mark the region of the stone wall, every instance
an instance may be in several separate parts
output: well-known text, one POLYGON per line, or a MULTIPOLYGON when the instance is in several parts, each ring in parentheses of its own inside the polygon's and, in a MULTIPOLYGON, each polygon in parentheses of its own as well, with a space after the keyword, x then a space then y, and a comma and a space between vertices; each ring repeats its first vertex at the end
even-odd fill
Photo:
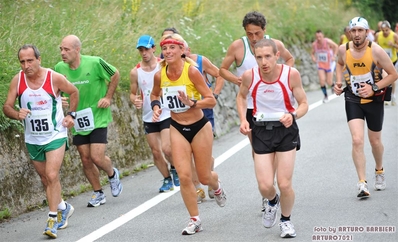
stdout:
MULTIPOLYGON (((40 205, 45 198, 45 194, 38 176, 29 160, 24 143, 23 134, 12 131, 0 134, 0 211, 7 208, 11 211, 12 216, 40 205)), ((141 119, 141 111, 134 108, 130 102, 128 93, 117 92, 111 107, 113 114, 114 121, 110 126, 108 132, 108 139, 107 154, 113 161, 116 167, 120 168, 121 172, 128 170, 132 171, 143 163, 151 163, 151 154, 144 135, 141 119)), ((239 119, 236 110, 235 98, 238 91, 238 87, 226 81, 224 87, 215 107, 216 135, 221 136, 229 132, 231 128, 239 125, 239 119)), ((89 184, 84 176, 81 163, 75 146, 71 146, 65 157, 61 172, 61 181, 65 195, 79 192, 81 186, 89 184)), ((316 67, 312 62, 310 54, 311 44, 301 44, 289 48, 296 60, 296 67, 301 73, 304 86, 306 90, 314 90, 319 89, 316 67)), ((102 173, 104 180, 107 177, 102 173)))

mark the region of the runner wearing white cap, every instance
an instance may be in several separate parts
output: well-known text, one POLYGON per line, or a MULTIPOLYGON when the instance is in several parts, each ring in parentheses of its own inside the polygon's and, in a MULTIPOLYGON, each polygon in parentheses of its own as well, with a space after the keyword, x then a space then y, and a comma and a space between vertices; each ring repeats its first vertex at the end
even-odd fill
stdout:
MULTIPOLYGON (((370 197, 366 176, 366 159, 364 151, 364 131, 365 119, 368 129, 368 136, 375 162, 375 175, 374 190, 384 190, 386 186, 383 167, 383 157, 384 147, 381 140, 381 135, 384 113, 384 104, 385 88, 395 81, 398 75, 390 59, 386 53, 378 44, 371 42, 367 39, 369 28, 367 20, 362 17, 355 17, 349 23, 351 38, 353 40, 345 45, 339 45, 336 72, 341 74, 344 70, 346 86, 344 89, 346 117, 352 138, 352 156, 359 180, 357 184, 358 192, 357 196, 359 199, 370 197), (382 78, 382 68, 385 72, 382 78)), ((337 78, 335 89, 335 93, 339 95, 343 93, 342 82, 343 75, 336 74, 337 78)))

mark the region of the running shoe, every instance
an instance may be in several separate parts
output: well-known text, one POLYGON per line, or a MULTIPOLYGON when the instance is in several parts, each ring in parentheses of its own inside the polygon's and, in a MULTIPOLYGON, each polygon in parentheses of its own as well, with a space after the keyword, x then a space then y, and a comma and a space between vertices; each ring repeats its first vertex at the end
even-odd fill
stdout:
POLYGON ((221 189, 220 193, 216 193, 216 192, 214 193, 215 197, 215 199, 217 203, 220 207, 224 207, 226 203, 227 199, 226 197, 226 193, 224 188, 221 188, 221 189))
POLYGON ((172 175, 174 186, 180 186, 180 183, 177 171, 175 170, 177 169, 170 169, 170 171, 172 175))
POLYGON ((380 170, 382 171, 376 171, 375 173, 375 177, 374 190, 381 191, 379 190, 384 190, 386 187, 386 183, 385 179, 384 170, 380 170))
POLYGON ((112 194, 115 197, 119 196, 121 193, 123 189, 123 187, 120 180, 120 174, 118 170, 119 169, 113 168, 115 174, 113 178, 109 180, 112 194))
POLYGON ((273 227, 276 223, 277 212, 280 206, 280 201, 278 193, 277 196, 277 202, 275 205, 271 205, 269 201, 265 204, 265 210, 263 213, 262 222, 264 227, 269 228, 273 227))
POLYGON ((210 199, 214 199, 215 195, 214 197, 214 191, 209 185, 208 190, 208 195, 210 199))
POLYGON ((171 178, 166 178, 163 180, 163 184, 159 189, 159 193, 167 192, 169 191, 173 191, 174 189, 173 182, 171 178))
POLYGON ((327 96, 326 95, 323 99, 323 103, 327 103, 329 101, 327 96))
POLYGON ((266 203, 268 203, 268 199, 264 198, 262 198, 262 207, 261 212, 264 212, 265 211, 266 203))
POLYGON ((88 203, 87 207, 96 207, 102 205, 106 203, 106 197, 104 193, 98 192, 93 192, 93 193, 89 202, 88 203))
POLYGON ((396 99, 394 95, 392 95, 391 100, 391 104, 392 106, 396 106, 396 99))
POLYGON ((292 238, 296 237, 296 233, 294 227, 294 225, 290 222, 292 221, 283 221, 285 222, 280 222, 279 224, 281 232, 280 237, 285 238, 292 238))
POLYGON ((205 193, 203 189, 204 188, 199 188, 196 190, 197 196, 197 203, 199 204, 203 202, 205 198, 205 193))
POLYGON ((47 224, 45 229, 43 233, 43 235, 46 235, 52 238, 57 238, 57 229, 58 227, 57 218, 49 217, 47 221, 47 224))
POLYGON ((183 229, 182 234, 183 235, 192 235, 203 230, 202 226, 201 225, 201 221, 197 221, 193 218, 191 218, 190 222, 189 222, 187 227, 183 229))
POLYGON ((74 207, 70 204, 66 202, 65 201, 66 207, 66 209, 64 210, 58 210, 57 217, 58 229, 63 229, 67 227, 68 225, 68 221, 69 217, 71 217, 74 211, 74 207))
POLYGON ((368 187, 367 183, 363 181, 360 181, 357 183, 358 193, 357 197, 360 199, 364 198, 368 198, 370 195, 368 188, 368 187))

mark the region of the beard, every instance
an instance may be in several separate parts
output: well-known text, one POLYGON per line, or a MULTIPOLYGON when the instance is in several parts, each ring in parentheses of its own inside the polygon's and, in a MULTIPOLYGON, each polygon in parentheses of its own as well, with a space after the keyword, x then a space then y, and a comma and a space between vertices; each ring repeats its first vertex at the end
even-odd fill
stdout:
POLYGON ((353 43, 355 46, 356 47, 358 48, 359 47, 365 42, 366 38, 358 40, 355 40, 354 38, 353 43))

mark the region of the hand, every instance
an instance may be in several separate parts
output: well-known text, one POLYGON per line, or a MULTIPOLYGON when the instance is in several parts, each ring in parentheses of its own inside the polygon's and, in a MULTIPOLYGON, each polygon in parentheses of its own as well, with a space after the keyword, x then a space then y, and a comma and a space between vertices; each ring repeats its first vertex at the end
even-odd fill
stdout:
POLYGON ((182 91, 178 91, 178 99, 186 106, 190 107, 192 105, 192 101, 191 100, 186 93, 182 91))
POLYGON ((68 108, 69 106, 69 101, 68 103, 69 97, 61 97, 62 103, 62 107, 64 108, 68 108))
POLYGON ((69 129, 70 128, 74 126, 74 120, 70 115, 66 115, 63 120, 62 123, 63 126, 69 129))
POLYGON ((334 93, 339 96, 343 92, 342 83, 336 83, 334 86, 334 93))
POLYGON ((293 115, 289 113, 285 113, 280 119, 279 121, 287 128, 288 128, 293 124, 294 120, 293 115))
POLYGON ((238 77, 238 81, 237 84, 240 88, 240 86, 242 82, 242 78, 240 77, 238 77))
POLYGON ((161 109, 156 106, 155 106, 153 111, 153 115, 152 120, 154 122, 159 122, 160 120, 160 116, 162 112, 162 109, 161 109))
POLYGON ((21 108, 18 112, 18 118, 16 119, 21 120, 22 120, 26 118, 31 112, 30 110, 25 108, 21 108))
POLYGON ((372 88, 369 84, 365 83, 360 83, 361 88, 358 88, 358 92, 359 96, 363 98, 367 98, 373 95, 372 92, 373 92, 372 88))
POLYGON ((250 126, 247 120, 246 120, 242 122, 240 126, 240 131, 243 135, 247 135, 253 130, 249 128, 251 127, 250 126))
POLYGON ((134 104, 137 109, 141 109, 143 105, 143 100, 142 102, 141 98, 137 97, 134 102, 134 104))
POLYGON ((103 97, 105 98, 100 99, 97 106, 99 108, 107 108, 110 106, 111 100, 109 98, 103 97))

